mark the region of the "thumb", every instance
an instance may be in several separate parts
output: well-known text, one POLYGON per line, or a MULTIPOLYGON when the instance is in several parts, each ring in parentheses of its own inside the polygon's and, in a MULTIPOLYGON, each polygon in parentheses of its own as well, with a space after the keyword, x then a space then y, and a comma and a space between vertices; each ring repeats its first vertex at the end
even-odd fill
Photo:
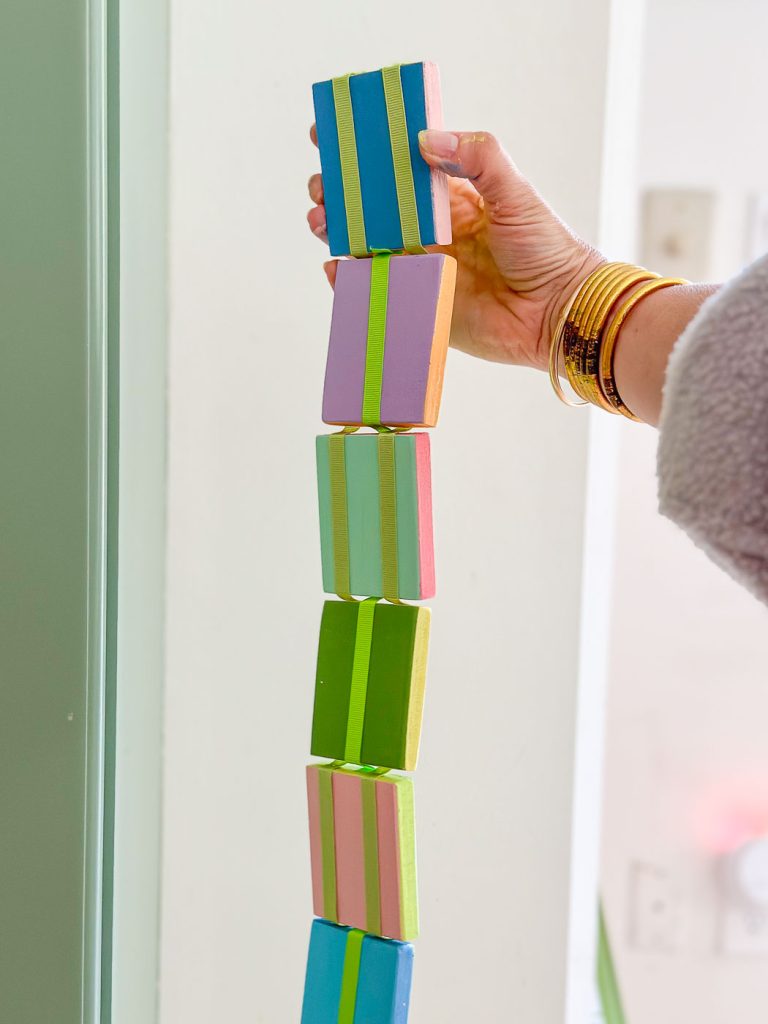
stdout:
POLYGON ((520 209, 521 199, 532 199, 535 193, 532 187, 520 173, 511 159, 492 134, 485 132, 449 132, 433 129, 419 131, 419 144, 422 155, 427 163, 451 176, 470 180, 484 200, 490 216, 496 218, 520 209))

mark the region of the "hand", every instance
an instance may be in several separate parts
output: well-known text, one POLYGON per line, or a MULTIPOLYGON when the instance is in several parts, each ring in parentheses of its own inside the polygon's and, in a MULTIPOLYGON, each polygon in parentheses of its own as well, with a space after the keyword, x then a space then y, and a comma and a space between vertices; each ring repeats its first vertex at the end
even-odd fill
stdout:
MULTIPOLYGON (((420 133, 420 150, 426 162, 449 175, 453 244, 445 247, 430 247, 430 251, 445 252, 458 260, 458 270, 451 336, 452 346, 487 360, 547 368, 550 338, 560 310, 578 284, 605 259, 568 229, 518 170, 493 136, 487 133, 453 133, 429 130, 420 133)), ((327 242, 326 222, 321 175, 316 173, 309 180, 309 195, 316 206, 308 212, 308 222, 314 234, 327 242)), ((335 279, 336 260, 324 264, 331 285, 335 279)), ((314 125, 310 134, 317 145, 314 125)))

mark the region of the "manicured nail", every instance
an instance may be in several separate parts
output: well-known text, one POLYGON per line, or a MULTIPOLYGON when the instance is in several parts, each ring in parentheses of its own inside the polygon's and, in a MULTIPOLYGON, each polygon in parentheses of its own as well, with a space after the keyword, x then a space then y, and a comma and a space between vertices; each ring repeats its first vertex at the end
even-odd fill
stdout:
POLYGON ((434 129, 427 129, 419 132, 419 141, 425 151, 439 158, 449 158, 455 155, 459 144, 459 138, 455 134, 434 129))

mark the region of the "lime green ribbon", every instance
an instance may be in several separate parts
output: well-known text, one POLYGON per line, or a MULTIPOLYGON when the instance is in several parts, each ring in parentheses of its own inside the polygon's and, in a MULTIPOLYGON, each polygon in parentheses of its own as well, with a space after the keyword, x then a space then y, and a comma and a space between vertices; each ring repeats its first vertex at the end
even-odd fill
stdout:
POLYGON ((347 936, 342 977, 341 992, 338 1015, 338 1024, 354 1024, 356 1001, 363 941, 366 934, 357 929, 349 929, 347 936))
POLYGON ((365 371, 361 419, 365 425, 379 425, 381 421, 381 404, 386 327, 389 275, 391 254, 374 254, 371 261, 370 292, 365 371))
POLYGON ((366 913, 366 925, 367 931, 377 934, 381 933, 381 907, 376 794, 377 774, 361 778, 361 794, 362 802, 366 913))
POLYGON ((411 253, 424 253, 421 243, 414 183, 402 85, 400 65, 393 65, 382 70, 383 81, 399 212, 404 249, 411 253))
POLYGON ((350 579, 349 540, 347 500, 345 445, 346 435, 342 432, 329 436, 329 459, 330 493, 333 545, 334 571, 334 581, 337 594, 345 600, 351 600, 350 579))
MULTIPOLYGON (((399 214, 404 250, 411 253, 424 253, 421 241, 401 74, 401 64, 381 69, 399 214)), ((366 256, 370 252, 367 242, 362 199, 362 192, 350 84, 351 74, 332 79, 343 193, 346 213, 350 255, 357 257, 366 256)))
POLYGON ((383 597, 392 602, 399 602, 396 490, 395 443, 396 434, 389 432, 381 432, 377 437, 378 451, 380 530, 381 544, 382 590, 383 597))
POLYGON ((369 598, 359 603, 357 618, 346 735, 345 744, 345 760, 350 763, 362 764, 362 743, 374 622, 374 618, 377 598, 369 598))
POLYGON ((350 87, 350 74, 332 80, 343 190, 345 204, 350 254, 357 257, 368 255, 363 211, 362 196, 350 87))
POLYGON ((318 773, 322 868, 323 910, 323 917, 335 923, 338 919, 335 850, 334 819, 332 781, 332 766, 319 766, 318 773))

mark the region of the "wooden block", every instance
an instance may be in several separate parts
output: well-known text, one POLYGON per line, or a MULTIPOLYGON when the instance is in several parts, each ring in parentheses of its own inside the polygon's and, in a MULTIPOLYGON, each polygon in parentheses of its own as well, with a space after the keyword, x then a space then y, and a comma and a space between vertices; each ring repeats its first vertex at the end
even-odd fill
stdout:
POLYGON ((321 622, 316 675, 311 754, 329 759, 412 771, 416 767, 421 728, 430 620, 430 609, 378 603, 374 606, 367 672, 364 678, 364 715, 359 750, 351 749, 349 714, 356 646, 359 651, 358 623, 366 604, 329 600, 324 606, 321 622))
POLYGON ((316 918, 311 929, 301 1024, 394 1024, 407 1024, 413 965, 413 948, 411 944, 379 938, 371 935, 357 936, 349 928, 316 918), (342 1007, 342 992, 346 981, 347 991, 354 990, 354 997, 342 1007))
MULTIPOLYGON (((367 251, 404 249, 382 72, 378 70, 351 76, 349 82, 367 251)), ((407 136, 421 244, 451 244, 450 206, 447 182, 442 172, 431 169, 421 156, 418 147, 418 132, 424 128, 442 128, 442 110, 438 70, 435 64, 425 62, 401 65, 400 74, 407 127, 407 136)), ((312 86, 323 182, 330 251, 332 255, 343 256, 351 253, 341 165, 333 83, 329 79, 312 86)))
POLYGON ((325 592, 345 594, 344 582, 348 582, 348 593, 361 596, 419 600, 434 596, 435 587, 429 435, 423 433, 394 435, 356 434, 343 436, 344 489, 338 494, 338 479, 333 474, 332 443, 338 444, 339 435, 320 435, 316 443, 323 585, 325 592), (394 491, 396 513, 392 521, 381 516, 382 496, 394 491), (380 448, 385 444, 394 446, 394 475, 383 469, 380 448), (339 554, 344 554, 349 568, 349 581, 341 580, 339 554), (343 530, 334 529, 341 515, 345 521, 343 530), (386 593, 388 580, 394 593, 386 593), (347 542, 339 539, 344 534, 347 542))
POLYGON ((307 776, 314 911, 317 916, 374 934, 401 940, 414 939, 418 933, 418 918, 412 781, 405 776, 379 775, 368 771, 311 764, 307 769, 307 776))
MULTIPOLYGON (((456 261, 450 256, 431 254, 397 257, 389 260, 383 364, 378 417, 369 422, 398 426, 431 427, 437 423, 448 344, 456 276, 456 261)), ((358 425, 364 424, 364 392, 369 331, 369 309, 373 260, 340 261, 337 271, 322 411, 323 420, 329 424, 358 425)))

